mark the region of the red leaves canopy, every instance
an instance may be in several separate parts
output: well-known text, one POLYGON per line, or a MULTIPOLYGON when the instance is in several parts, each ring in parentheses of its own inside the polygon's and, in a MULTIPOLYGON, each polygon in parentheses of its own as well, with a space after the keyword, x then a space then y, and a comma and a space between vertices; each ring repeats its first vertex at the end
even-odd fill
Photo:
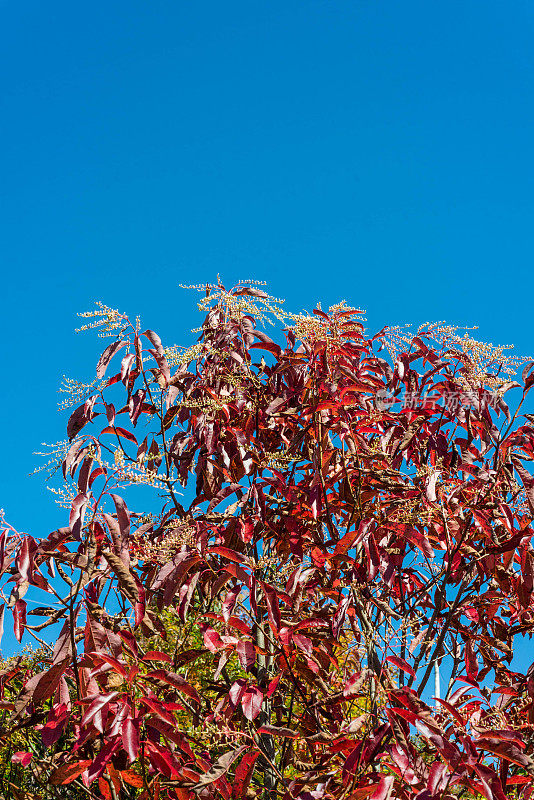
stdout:
MULTIPOLYGON (((40 761, 51 785, 82 784, 89 797, 185 799, 255 797, 293 799, 451 800, 456 795, 529 799, 534 779, 534 675, 510 669, 515 638, 534 632, 533 478, 523 463, 534 459, 534 425, 510 411, 503 395, 522 386, 521 405, 534 381, 532 363, 524 367, 521 386, 509 380, 516 363, 449 328, 431 326, 412 337, 392 328, 366 339, 359 312, 342 305, 309 316, 287 314, 259 288, 242 284, 230 290, 211 286, 200 305, 207 312, 199 343, 188 349, 166 348, 153 330, 143 334, 122 315, 104 307, 102 322, 117 337, 97 361, 99 384, 73 413, 66 428, 71 443, 62 466, 72 497, 68 526, 39 541, 8 529, 1 539, 0 563, 18 640, 49 628, 56 640, 33 672, 16 660, 0 676, 4 705, 12 714, 0 737, 35 728, 43 740, 40 761), (257 326, 269 314, 284 320, 286 342, 275 342, 257 326), (149 507, 138 508, 140 483, 155 491, 149 507), (127 348, 117 373, 103 381, 121 348, 127 348), (54 606, 34 607, 41 592, 60 599, 54 606)), ((12 758, 22 768, 30 768, 32 753, 20 750, 12 758)))

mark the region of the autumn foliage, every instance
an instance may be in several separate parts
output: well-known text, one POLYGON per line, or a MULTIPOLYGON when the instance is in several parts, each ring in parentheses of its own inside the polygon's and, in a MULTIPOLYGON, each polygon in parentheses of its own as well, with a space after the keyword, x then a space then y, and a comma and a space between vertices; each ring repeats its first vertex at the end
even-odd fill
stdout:
POLYGON ((38 650, 6 659, 0 672, 0 745, 12 771, 3 791, 22 798, 72 797, 153 800, 264 798, 270 800, 451 800, 456 797, 529 800, 534 794, 534 669, 515 671, 511 665, 516 639, 529 641, 534 629, 533 556, 534 479, 524 464, 534 458, 534 427, 522 404, 534 380, 534 362, 520 364, 521 384, 513 380, 520 362, 445 325, 426 325, 414 333, 390 327, 367 339, 360 311, 344 305, 295 316, 251 281, 227 290, 220 283, 205 288, 199 307, 205 315, 197 343, 187 349, 165 346, 153 331, 100 304, 87 323, 112 338, 96 365, 96 381, 86 387, 69 381, 66 388, 80 400, 67 422, 68 446, 58 449, 64 481, 58 498, 68 506, 68 524, 42 539, 6 527, 0 539, 0 562, 6 614, 20 643, 37 638, 38 650))

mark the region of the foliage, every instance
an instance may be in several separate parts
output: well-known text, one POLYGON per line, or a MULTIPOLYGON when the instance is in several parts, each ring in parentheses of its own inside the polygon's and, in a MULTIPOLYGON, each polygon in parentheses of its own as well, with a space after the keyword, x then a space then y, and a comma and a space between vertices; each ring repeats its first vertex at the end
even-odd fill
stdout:
POLYGON ((533 361, 523 365, 521 385, 512 380, 521 362, 444 324, 422 326, 416 333, 390 327, 367 339, 360 310, 341 305, 295 316, 251 281, 227 290, 220 283, 206 287, 199 307, 206 314, 197 345, 165 348, 157 334, 100 303, 85 325, 113 338, 97 363, 96 380, 86 386, 67 380, 65 406, 78 402, 67 423, 68 444, 55 446, 65 481, 58 498, 70 509, 68 525, 39 540, 6 526, 0 540, 4 598, 13 615, 15 637, 34 636, 40 647, 37 656, 9 659, 1 672, 1 746, 16 767, 20 797, 73 797, 151 800, 252 797, 289 800, 451 800, 456 797, 529 800, 534 791, 534 675, 511 669, 514 641, 533 633, 533 549, 534 479, 523 464, 534 457, 534 428, 530 416, 518 414, 534 380, 533 361), (262 323, 282 324, 284 343, 268 337, 262 323), (522 397, 513 415, 503 397, 515 388, 522 397))

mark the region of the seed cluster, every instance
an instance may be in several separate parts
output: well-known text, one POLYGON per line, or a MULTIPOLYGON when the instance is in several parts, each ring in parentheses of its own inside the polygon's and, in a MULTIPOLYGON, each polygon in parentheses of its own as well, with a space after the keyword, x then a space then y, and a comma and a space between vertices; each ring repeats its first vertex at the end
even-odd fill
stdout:
POLYGON ((436 471, 442 468, 443 460, 440 456, 436 460, 436 465, 434 466, 430 464, 423 464, 417 468, 415 475, 419 478, 426 478, 433 475, 436 471))
POLYGON ((196 547, 197 539, 197 534, 195 526, 191 525, 188 521, 184 521, 166 529, 162 537, 157 541, 152 541, 145 537, 136 538, 136 544, 138 548, 138 554, 144 561, 166 564, 183 547, 196 547))
POLYGON ((371 454, 379 455, 384 456, 384 453, 382 448, 382 444, 380 438, 375 438, 368 442, 367 441, 367 446, 371 454))
POLYGON ((84 383, 63 376, 62 383, 58 391, 68 396, 58 404, 60 410, 65 410, 73 406, 80 405, 86 401, 88 397, 100 391, 105 387, 107 382, 104 381, 99 384, 97 379, 91 382, 84 383))
POLYGON ((218 284, 202 284, 191 286, 185 286, 180 283, 181 288, 205 292, 205 296, 198 304, 199 311, 204 312, 208 311, 216 302, 223 311, 222 325, 228 319, 240 320, 246 315, 250 315, 264 324, 268 322, 273 325, 270 315, 284 322, 285 316, 282 308, 283 300, 269 296, 267 293, 251 287, 260 286, 266 286, 265 282, 252 280, 240 281, 230 291, 225 289, 218 276, 218 284))
POLYGON ((474 339, 466 334, 462 337, 456 337, 455 342, 466 357, 464 362, 465 366, 458 380, 465 389, 470 389, 486 387, 493 391, 497 391, 516 374, 520 366, 528 360, 528 358, 506 355, 505 351, 513 349, 513 345, 501 345, 495 346, 491 343, 485 343, 474 339))
POLYGON ((281 451, 266 451, 261 461, 261 466, 266 467, 273 467, 276 469, 285 469, 292 463, 298 459, 296 457, 281 451))
MULTIPOLYGON (((418 327, 415 336, 425 338, 441 347, 447 344, 451 344, 454 340, 458 339, 458 331, 476 330, 476 327, 454 326, 449 325, 442 321, 425 322, 418 327)), ((399 354, 403 352, 408 352, 413 345, 414 333, 408 329, 412 326, 409 322, 403 325, 393 326, 388 326, 385 330, 382 340, 393 361, 397 360, 399 354)))
POLYGON ((257 560, 256 568, 266 573, 271 581, 284 585, 291 574, 295 569, 295 564, 288 562, 282 565, 279 557, 275 555, 270 555, 264 554, 257 560))
MULTIPOLYGON (((448 349, 448 355, 457 351, 464 365, 460 374, 456 376, 459 383, 467 391, 480 388, 487 388, 491 391, 497 391, 516 374, 521 365, 527 362, 531 358, 508 355, 505 351, 512 349, 512 345, 495 345, 476 340, 467 332, 476 330, 476 326, 470 327, 452 326, 440 321, 431 323, 426 321, 418 328, 416 336, 427 339, 442 349, 448 349), (459 331, 464 331, 463 335, 459 336, 459 331)), ((400 353, 409 351, 414 345, 414 336, 409 330, 410 324, 399 326, 387 327, 381 340, 395 362, 400 353)))
POLYGON ((85 319, 93 318, 95 321, 86 324, 77 329, 76 332, 80 332, 92 329, 100 328, 99 337, 106 337, 114 334, 114 331, 127 328, 128 323, 128 319, 126 315, 115 309, 110 308, 101 302, 97 301, 95 310, 86 312, 79 313, 78 316, 85 319))
POLYGON ((36 452, 33 454, 47 459, 47 461, 34 469, 31 474, 36 474, 42 472, 47 472, 47 480, 53 476, 59 469, 67 453, 71 443, 66 440, 62 440, 52 444, 42 442, 42 446, 47 448, 47 452, 36 452))
MULTIPOLYGON (((115 473, 120 481, 134 484, 150 486, 158 489, 165 490, 169 481, 166 477, 158 474, 157 470, 152 469, 139 462, 126 464, 124 450, 117 448, 114 453, 115 473)), ((104 462, 100 462, 102 466, 110 467, 104 462)))
POLYGON ((213 398, 205 397, 200 400, 182 400, 175 403, 176 406, 198 410, 204 413, 217 412, 221 410, 224 406, 230 402, 232 398, 218 397, 217 399, 213 398))
POLYGON ((431 509, 425 508, 418 498, 410 498, 404 501, 389 514, 389 519, 406 524, 419 524, 428 525, 432 522, 433 513, 431 509))
POLYGON ((200 356, 205 355, 208 350, 209 352, 209 346, 203 343, 198 343, 187 348, 177 345, 165 348, 164 349, 164 355, 170 368, 184 364, 189 364, 194 361, 198 360, 200 356))
POLYGON ((73 501, 78 493, 74 491, 70 484, 65 483, 61 488, 56 488, 49 486, 45 488, 56 496, 55 502, 62 508, 70 509, 73 501))
MULTIPOLYGON (((343 344, 349 335, 357 333, 361 335, 363 328, 362 322, 364 318, 360 316, 363 310, 347 306, 346 301, 342 300, 328 309, 329 320, 319 316, 304 314, 297 314, 287 313, 286 317, 296 337, 302 341, 307 341, 313 344, 319 341, 325 341, 328 346, 343 344)), ((321 310, 320 303, 317 310, 321 310)))

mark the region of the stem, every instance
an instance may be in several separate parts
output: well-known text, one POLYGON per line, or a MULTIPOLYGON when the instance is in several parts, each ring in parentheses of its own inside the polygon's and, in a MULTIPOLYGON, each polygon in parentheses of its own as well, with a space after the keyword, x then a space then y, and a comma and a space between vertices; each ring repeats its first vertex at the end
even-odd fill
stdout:
POLYGON ((437 701, 438 701, 440 697, 440 666, 441 656, 437 656, 434 662, 434 681, 435 685, 434 692, 436 700, 436 707, 440 705, 437 701))
MULTIPOLYGON (((260 738, 260 744, 263 755, 264 789, 263 800, 275 800, 277 777, 274 768, 275 749, 274 738, 271 734, 261 733, 260 738)), ((267 684, 272 672, 273 658, 273 647, 270 637, 266 637, 264 627, 266 621, 262 620, 256 624, 256 644, 259 650, 258 659, 257 680, 260 685, 267 684), (268 655, 263 655, 263 651, 267 651, 268 655)), ((270 699, 264 698, 261 711, 258 717, 258 727, 271 723, 272 704, 270 699)))

